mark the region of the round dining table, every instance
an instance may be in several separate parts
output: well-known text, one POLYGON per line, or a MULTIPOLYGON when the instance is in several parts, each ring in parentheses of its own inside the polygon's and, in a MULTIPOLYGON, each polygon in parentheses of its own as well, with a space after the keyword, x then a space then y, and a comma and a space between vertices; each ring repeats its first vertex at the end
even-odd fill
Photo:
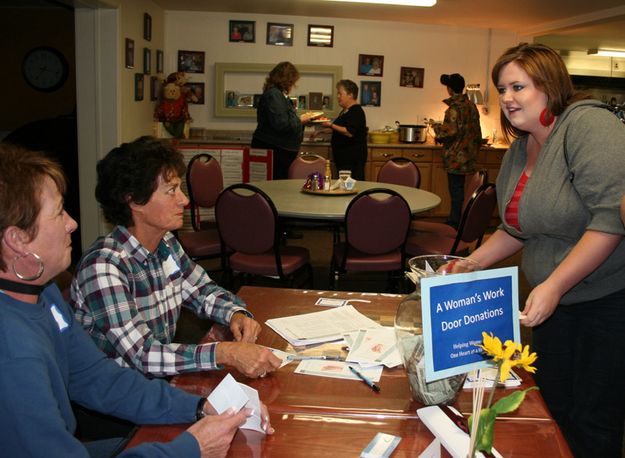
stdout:
MULTIPOLYGON (((250 183, 265 192, 272 200, 280 217, 292 219, 312 220, 328 222, 343 222, 348 204, 358 193, 344 195, 322 194, 314 194, 302 192, 304 180, 300 179, 288 179, 286 180, 279 180, 257 181, 250 183)), ((429 210, 440 204, 441 200, 436 194, 416 188, 386 183, 363 181, 358 181, 354 188, 359 192, 374 188, 384 188, 393 190, 399 193, 407 202, 413 215, 429 210)))

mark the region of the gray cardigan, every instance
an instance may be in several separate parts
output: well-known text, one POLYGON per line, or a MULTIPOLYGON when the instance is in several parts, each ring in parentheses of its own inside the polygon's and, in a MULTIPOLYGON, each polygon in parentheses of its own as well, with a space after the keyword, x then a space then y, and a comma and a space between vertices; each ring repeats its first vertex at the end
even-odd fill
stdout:
MULTIPOLYGON (((619 204, 625 193, 625 126, 597 100, 584 100, 571 105, 560 116, 539 155, 534 169, 520 200, 519 215, 520 232, 503 222, 502 226, 508 233, 524 242, 522 268, 530 284, 536 286, 547 278, 566 256, 587 230, 625 235, 625 230, 619 214, 619 204)), ((617 248, 598 269, 584 279, 562 297, 561 303, 570 304, 596 299, 625 288, 625 240, 617 248)), ((514 142, 505 156, 497 180, 497 187, 500 215, 505 215, 505 210, 526 163, 527 134, 514 142)))

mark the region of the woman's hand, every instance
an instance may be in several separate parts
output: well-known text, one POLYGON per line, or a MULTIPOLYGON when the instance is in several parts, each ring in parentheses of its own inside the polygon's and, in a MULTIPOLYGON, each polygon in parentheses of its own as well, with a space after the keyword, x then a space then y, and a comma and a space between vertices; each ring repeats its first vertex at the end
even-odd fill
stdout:
POLYGON ((268 411, 268 410, 265 404, 261 402, 260 404, 261 408, 261 428, 269 435, 274 434, 275 430, 271 425, 270 418, 268 411))
POLYGON ((234 367, 241 373, 248 377, 252 378, 263 377, 267 374, 274 371, 280 367, 282 361, 274 355, 272 351, 263 346, 244 342, 218 342, 216 350, 216 363, 234 367))
POLYGON ((533 289, 529 295, 524 308, 521 312, 521 317, 520 324, 529 327, 537 326, 541 324, 553 314, 561 298, 562 294, 555 288, 550 287, 549 282, 543 282, 533 289))
POLYGON ((251 410, 244 408, 236 414, 231 410, 229 410, 220 415, 205 417, 188 428, 188 432, 193 435, 198 442, 202 457, 218 458, 226 456, 233 438, 239 427, 246 422, 247 417, 251 415, 251 410))
POLYGON ((238 312, 238 313, 233 314, 229 326, 235 340, 236 341, 255 343, 261 330, 260 324, 243 313, 238 312))

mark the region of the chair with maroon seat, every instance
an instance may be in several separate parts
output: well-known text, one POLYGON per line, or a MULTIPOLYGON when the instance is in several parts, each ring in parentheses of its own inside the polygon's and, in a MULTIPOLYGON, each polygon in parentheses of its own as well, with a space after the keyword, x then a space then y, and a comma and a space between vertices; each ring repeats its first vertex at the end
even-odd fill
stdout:
POLYGON ((400 157, 395 157, 387 161, 380 169, 378 173, 377 180, 378 182, 402 185, 415 188, 419 188, 421 179, 420 171, 418 167, 415 163, 408 159, 400 157))
POLYGON ((189 206, 193 231, 177 231, 176 235, 187 254, 196 261, 206 259, 219 257, 221 253, 221 243, 215 222, 202 219, 202 214, 214 207, 218 196, 223 189, 223 175, 218 161, 210 155, 202 153, 194 156, 189 163, 186 174, 186 183, 190 201, 189 206))
POLYGON ((379 188, 373 188, 360 193, 351 201, 347 208, 345 218, 345 241, 335 244, 331 261, 330 278, 330 287, 333 288, 340 275, 352 271, 373 271, 389 273, 389 286, 395 279, 399 284, 403 277, 403 273, 405 257, 404 246, 408 232, 411 217, 410 208, 405 199, 397 192, 389 189, 379 188))
MULTIPOLYGON (((315 154, 302 152, 295 158, 289 167, 288 174, 288 179, 300 179, 305 180, 311 174, 317 172, 322 176, 325 176, 325 170, 326 158, 315 154)), ((329 229, 334 231, 334 238, 338 237, 336 230, 336 225, 323 222, 313 221, 302 221, 285 219, 284 225, 290 238, 294 238, 292 234, 298 234, 297 237, 301 238, 300 234, 292 231, 303 228, 310 229, 329 229)))
POLYGON ((452 230, 451 234, 436 232, 420 232, 409 236, 406 242, 406 254, 410 257, 431 254, 445 254, 461 256, 468 255, 474 242, 476 249, 480 245, 497 204, 495 184, 489 183, 479 188, 470 199, 462 215, 458 231, 452 230))
MULTIPOLYGON (((450 237, 455 237, 457 233, 456 229, 449 225, 444 223, 429 221, 425 221, 418 219, 411 222, 410 236, 416 235, 420 232, 438 233, 440 235, 446 235, 450 237)), ((462 209, 462 213, 466 208, 468 203, 479 188, 488 182, 488 174, 486 170, 479 170, 469 177, 470 178, 465 188, 465 194, 462 209)))
POLYGON ((322 176, 324 176, 325 170, 326 159, 319 155, 308 153, 300 153, 290 165, 288 171, 288 179, 306 179, 311 173, 317 172, 322 176))
POLYGON ((312 287, 312 269, 308 249, 296 246, 282 246, 281 241, 282 230, 274 204, 263 191, 250 184, 236 184, 228 187, 218 197, 215 209, 217 225, 222 242, 222 262, 226 282, 232 283, 235 271, 240 274, 236 276, 246 283, 254 277, 260 277, 277 279, 288 283, 290 287, 295 286, 297 278, 302 276, 302 285, 309 283, 312 287))

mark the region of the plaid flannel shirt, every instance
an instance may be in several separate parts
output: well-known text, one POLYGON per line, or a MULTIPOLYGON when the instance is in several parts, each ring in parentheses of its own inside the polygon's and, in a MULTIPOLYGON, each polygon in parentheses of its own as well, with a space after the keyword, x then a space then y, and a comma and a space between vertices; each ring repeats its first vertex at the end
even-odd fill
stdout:
POLYGON ((146 374, 157 376, 172 375, 185 372, 220 368, 216 363, 215 343, 198 345, 172 343, 181 309, 185 307, 200 317, 210 319, 226 326, 235 312, 248 313, 244 302, 234 294, 218 286, 201 267, 191 260, 171 232, 165 235, 155 252, 151 254, 124 226, 117 226, 108 236, 98 239, 83 257, 72 282, 70 303, 74 308, 76 318, 91 336, 98 347, 122 366, 134 367, 146 374))

